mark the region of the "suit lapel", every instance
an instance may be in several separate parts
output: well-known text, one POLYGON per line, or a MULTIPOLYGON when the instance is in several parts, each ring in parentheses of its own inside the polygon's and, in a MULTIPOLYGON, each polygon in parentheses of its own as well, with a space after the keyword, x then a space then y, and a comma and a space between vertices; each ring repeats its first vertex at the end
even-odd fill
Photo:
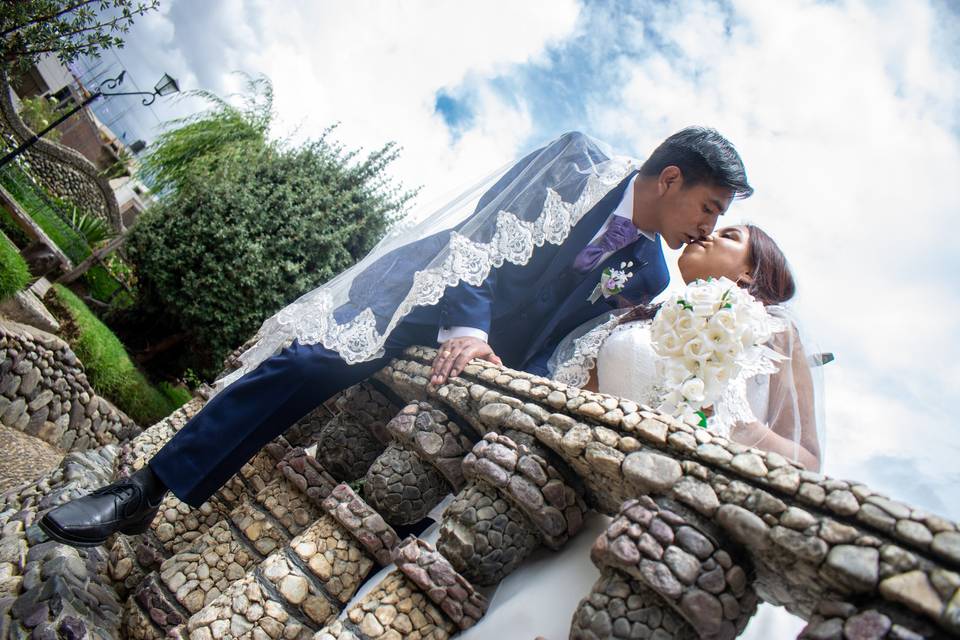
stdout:
POLYGON ((571 266, 576 256, 591 240, 623 198, 623 194, 630 180, 636 172, 633 172, 599 201, 581 220, 571 231, 544 274, 537 279, 541 282, 553 282, 559 279, 576 279, 586 277, 573 270, 571 266))
POLYGON ((634 273, 634 278, 627 282, 624 292, 629 290, 633 281, 639 281, 639 271, 648 265, 646 254, 649 245, 654 244, 642 235, 638 240, 614 253, 592 270, 582 275, 575 272, 571 266, 570 271, 583 279, 579 283, 550 317, 531 344, 523 358, 524 365, 543 348, 544 344, 556 330, 560 322, 573 317, 576 323, 571 329, 588 319, 617 307, 613 296, 609 299, 603 297, 591 304, 588 299, 599 282, 605 268, 619 268, 620 263, 633 261, 634 265, 627 270, 634 273), (587 315, 582 320, 579 315, 587 315))

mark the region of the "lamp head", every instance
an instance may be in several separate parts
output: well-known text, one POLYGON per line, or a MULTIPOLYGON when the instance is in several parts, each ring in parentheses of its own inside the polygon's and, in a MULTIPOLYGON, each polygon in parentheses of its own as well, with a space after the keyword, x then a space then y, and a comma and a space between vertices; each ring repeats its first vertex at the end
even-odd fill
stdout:
POLYGON ((171 95, 180 91, 179 86, 176 80, 167 74, 165 73, 154 87, 156 95, 163 96, 171 95))

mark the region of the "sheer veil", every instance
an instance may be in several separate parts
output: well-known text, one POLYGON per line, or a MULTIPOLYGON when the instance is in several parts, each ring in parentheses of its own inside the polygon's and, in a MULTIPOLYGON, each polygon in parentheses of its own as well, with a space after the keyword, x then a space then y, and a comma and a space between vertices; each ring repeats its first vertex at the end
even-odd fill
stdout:
MULTIPOLYGON (((797 460, 800 446, 819 460, 821 469, 824 461, 826 432, 825 425, 823 370, 822 357, 815 341, 804 328, 792 304, 766 306, 767 312, 785 322, 786 329, 773 337, 768 346, 784 358, 777 364, 777 371, 767 376, 758 376, 747 382, 747 398, 758 421, 783 438, 793 443, 794 451, 790 458, 797 460)), ((763 445, 760 441, 737 440, 748 446, 763 445)))
POLYGON ((605 145, 581 133, 568 133, 485 179, 423 218, 396 226, 364 259, 332 280, 300 297, 263 323, 252 344, 239 358, 240 367, 216 382, 218 392, 294 340, 307 344, 321 343, 351 363, 366 361, 381 355, 385 341, 397 324, 416 307, 437 304, 446 289, 464 281, 479 286, 493 269, 508 263, 526 265, 536 248, 548 243, 561 244, 584 214, 639 165, 636 160, 612 155, 605 145))

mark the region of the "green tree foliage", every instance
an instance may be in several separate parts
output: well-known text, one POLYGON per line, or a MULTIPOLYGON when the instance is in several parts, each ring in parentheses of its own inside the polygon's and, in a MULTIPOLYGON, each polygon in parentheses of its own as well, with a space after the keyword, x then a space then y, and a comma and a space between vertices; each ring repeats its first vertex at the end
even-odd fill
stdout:
POLYGON ((228 158, 241 147, 250 154, 256 154, 268 146, 267 137, 272 117, 273 90, 268 78, 246 76, 245 93, 236 96, 241 103, 237 107, 212 92, 201 90, 188 91, 185 95, 204 99, 212 105, 210 110, 170 122, 170 128, 157 138, 140 164, 139 177, 157 192, 176 191, 201 166, 208 171, 215 169, 223 151, 228 158))
POLYGON ((160 1, 133 2, 135 0, 16 0, 3 2, 0 11, 0 64, 24 69, 35 63, 42 55, 48 53, 57 55, 65 65, 83 55, 98 57, 101 51, 114 47, 123 48, 123 39, 119 36, 128 31, 135 18, 157 8, 160 1))
POLYGON ((270 112, 269 83, 257 80, 261 100, 248 103, 246 110, 215 100, 214 109, 163 135, 144 164, 164 190, 159 202, 140 216, 127 241, 128 256, 136 266, 140 296, 140 313, 153 317, 166 316, 173 331, 187 334, 180 364, 213 377, 225 356, 252 335, 264 319, 287 303, 329 279, 364 256, 381 237, 411 195, 394 188, 384 173, 398 153, 391 143, 362 160, 330 139, 330 128, 319 139, 295 147, 266 140, 270 112))

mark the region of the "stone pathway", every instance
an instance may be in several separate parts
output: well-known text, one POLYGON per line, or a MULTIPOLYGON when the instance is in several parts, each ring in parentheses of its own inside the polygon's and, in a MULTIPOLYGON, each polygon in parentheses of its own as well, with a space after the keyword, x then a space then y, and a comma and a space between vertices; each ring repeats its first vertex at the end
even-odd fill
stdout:
POLYGON ((0 493, 25 484, 46 475, 58 466, 63 457, 63 453, 39 439, 0 424, 0 493))

